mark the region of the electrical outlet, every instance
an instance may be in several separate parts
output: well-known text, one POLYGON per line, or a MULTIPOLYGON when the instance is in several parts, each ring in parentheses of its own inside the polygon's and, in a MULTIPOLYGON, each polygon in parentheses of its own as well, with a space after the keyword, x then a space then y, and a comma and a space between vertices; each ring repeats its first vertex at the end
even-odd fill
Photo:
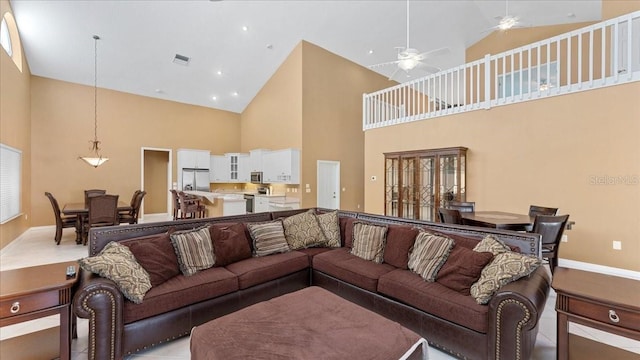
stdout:
POLYGON ((568 235, 564 234, 563 234, 561 238, 561 242, 568 242, 568 235))
POLYGON ((310 193, 311 191, 311 189, 307 188, 306 191, 306 193, 310 193))
POLYGON ((357 207, 357 209, 360 209, 360 204, 358 204, 357 207))
POLYGON ((621 242, 622 241, 613 241, 613 249, 616 250, 621 250, 622 247, 621 242))

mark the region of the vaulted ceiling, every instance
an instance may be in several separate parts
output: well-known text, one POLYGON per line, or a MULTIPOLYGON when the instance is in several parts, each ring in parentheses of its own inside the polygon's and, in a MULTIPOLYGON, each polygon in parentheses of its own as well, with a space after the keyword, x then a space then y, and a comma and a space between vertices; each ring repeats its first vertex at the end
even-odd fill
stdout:
MULTIPOLYGON (((236 112, 243 110, 298 43, 304 39, 365 67, 394 60, 397 56, 397 47, 405 47, 407 40, 407 2, 403 0, 280 1, 270 0, 255 1, 241 0, 208 1, 136 0, 65 1, 59 0, 10 0, 32 75, 88 85, 94 84, 94 33, 102 38, 98 43, 98 86, 119 91, 236 112), (190 58, 187 66, 173 62, 176 53, 190 58)), ((525 0, 498 1, 480 0, 431 0, 409 2, 409 31, 411 47, 423 52, 446 47, 449 52, 428 60, 429 64, 443 69, 463 64, 465 49, 490 33, 507 10, 510 15, 518 16, 524 26, 541 26, 554 24, 601 20, 601 1, 525 0)), ((401 73, 395 80, 406 81, 426 74, 416 69, 407 74, 401 73)), ((374 68, 377 72, 389 76, 396 68, 392 65, 374 68)))

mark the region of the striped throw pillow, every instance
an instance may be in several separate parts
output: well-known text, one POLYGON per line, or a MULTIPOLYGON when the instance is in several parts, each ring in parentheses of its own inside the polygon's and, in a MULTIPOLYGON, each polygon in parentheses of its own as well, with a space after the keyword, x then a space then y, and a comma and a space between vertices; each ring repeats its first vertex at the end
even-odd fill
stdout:
POLYGON ((177 256, 178 262, 182 273, 186 276, 190 276, 202 270, 210 268, 215 264, 215 258, 209 230, 207 226, 198 229, 174 232, 170 234, 171 241, 177 256))
POLYGON ((282 221, 279 219, 274 221, 261 223, 247 223, 246 225, 252 238, 254 247, 254 256, 257 257, 286 252, 291 251, 285 237, 282 221))
POLYGON ((365 260, 372 261, 376 263, 382 263, 386 242, 387 226, 381 226, 359 222, 355 222, 353 228, 353 246, 350 253, 365 260))
POLYGON ((416 273, 427 281, 432 282, 436 280, 437 273, 447 260, 450 251, 454 244, 453 240, 447 237, 439 236, 422 230, 416 237, 414 247, 409 255, 408 268, 416 273))

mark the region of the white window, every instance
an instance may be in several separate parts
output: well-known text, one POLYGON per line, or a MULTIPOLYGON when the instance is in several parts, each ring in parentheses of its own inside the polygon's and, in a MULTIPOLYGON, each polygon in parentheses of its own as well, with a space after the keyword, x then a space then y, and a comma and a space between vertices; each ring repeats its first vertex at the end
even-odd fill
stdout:
POLYGON ((10 35, 6 19, 4 17, 0 25, 0 43, 2 47, 10 57, 14 54, 13 53, 10 35))
POLYGON ((21 163, 22 152, 19 150, 0 143, 0 225, 19 216, 21 211, 21 163))

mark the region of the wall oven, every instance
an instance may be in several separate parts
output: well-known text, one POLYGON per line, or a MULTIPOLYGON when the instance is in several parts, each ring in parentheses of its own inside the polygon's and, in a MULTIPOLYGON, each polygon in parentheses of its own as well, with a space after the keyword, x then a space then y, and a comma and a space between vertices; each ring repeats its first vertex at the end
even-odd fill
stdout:
POLYGON ((261 172, 251 172, 250 175, 250 179, 251 183, 256 184, 262 184, 263 180, 263 173, 261 172))

